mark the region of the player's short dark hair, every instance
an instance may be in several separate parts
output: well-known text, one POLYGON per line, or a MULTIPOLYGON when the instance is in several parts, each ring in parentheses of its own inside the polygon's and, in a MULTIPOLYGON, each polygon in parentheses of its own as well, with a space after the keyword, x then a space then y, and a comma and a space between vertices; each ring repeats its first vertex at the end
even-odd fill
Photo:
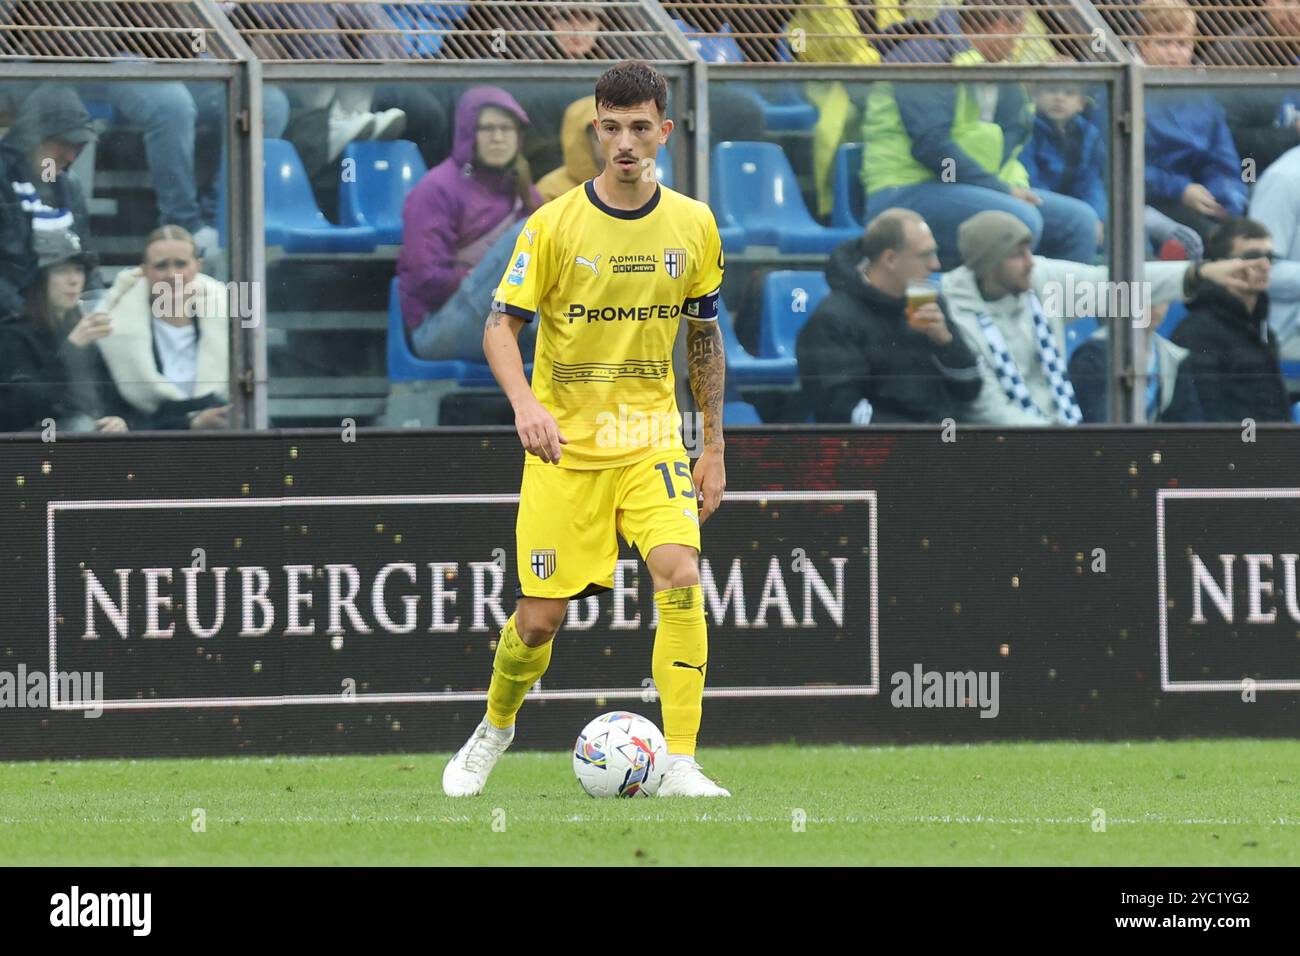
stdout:
POLYGON ((1025 16, 1024 0, 962 0, 961 5, 956 9, 960 27, 964 33, 978 33, 987 31, 998 19, 1005 19, 1017 24, 1025 16))
POLYGON ((907 222, 924 222, 923 217, 910 210, 899 208, 890 208, 881 212, 868 223, 859 243, 863 254, 870 262, 874 262, 886 251, 902 252, 906 246, 906 235, 905 230, 907 222))
POLYGON ((1205 241, 1204 256, 1206 260, 1219 260, 1231 258, 1233 242, 1236 238, 1253 239, 1270 239, 1271 235, 1267 227, 1258 221, 1244 217, 1231 217, 1214 227, 1207 236, 1205 241))
POLYGON ((625 109, 637 106, 648 101, 654 102, 661 117, 665 116, 667 111, 668 89, 666 79, 649 64, 640 60, 625 60, 608 69, 598 80, 595 89, 596 104, 598 108, 602 106, 620 109, 625 109))

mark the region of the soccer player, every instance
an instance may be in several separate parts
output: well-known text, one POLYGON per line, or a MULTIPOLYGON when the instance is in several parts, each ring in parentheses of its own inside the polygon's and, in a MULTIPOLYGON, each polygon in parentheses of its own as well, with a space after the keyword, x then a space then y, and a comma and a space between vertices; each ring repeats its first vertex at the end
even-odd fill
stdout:
POLYGON ((661 702, 668 762, 658 796, 731 796, 705 775, 694 759, 707 661, 707 635, 699 574, 700 524, 720 506, 725 486, 722 410, 725 366, 722 336, 716 320, 723 265, 720 236, 708 206, 659 185, 654 176, 656 154, 674 127, 666 117, 667 83, 656 70, 641 61, 624 61, 607 71, 597 82, 595 131, 606 163, 600 174, 541 207, 526 221, 486 323, 483 349, 495 376, 512 405, 525 457, 516 532, 518 601, 497 642, 485 718, 443 771, 443 790, 452 797, 480 794, 495 763, 513 740, 515 719, 527 692, 545 674, 569 601, 612 589, 619 534, 637 549, 651 572, 658 615, 651 670, 661 702), (692 393, 702 413, 703 450, 692 472, 678 429, 672 354, 682 315, 687 318, 688 371, 692 393), (539 322, 531 388, 525 376, 517 338, 525 322, 539 322))

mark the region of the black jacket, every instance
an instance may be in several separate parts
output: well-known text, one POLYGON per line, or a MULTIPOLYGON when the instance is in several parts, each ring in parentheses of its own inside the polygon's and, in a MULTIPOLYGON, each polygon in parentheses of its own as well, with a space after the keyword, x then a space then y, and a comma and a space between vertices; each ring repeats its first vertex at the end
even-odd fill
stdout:
POLYGON ((0 433, 40 430, 45 419, 53 419, 59 427, 74 430, 91 430, 95 419, 109 415, 121 415, 122 405, 97 349, 92 346, 79 348, 66 339, 70 327, 61 333, 39 325, 26 315, 14 314, 0 321, 0 433))
MULTIPOLYGON (((38 213, 54 219, 60 211, 72 214, 69 226, 84 242, 89 237, 89 217, 81 184, 72 172, 64 172, 51 183, 44 182, 38 169, 31 168, 30 156, 33 150, 53 132, 75 124, 67 118, 88 115, 71 87, 47 86, 34 90, 24 102, 13 125, 0 143, 0 315, 8 315, 22 310, 24 289, 37 277, 38 263, 33 247, 33 191, 46 208, 38 213)), ((92 275, 89 287, 97 285, 92 275)))
POLYGON ((866 282, 857 268, 862 258, 858 240, 850 240, 833 251, 825 269, 831 291, 801 330, 796 346, 801 383, 818 422, 849 422, 854 408, 865 397, 873 407, 872 423, 936 423, 948 417, 961 420, 961 406, 978 395, 981 383, 977 359, 949 317, 953 340, 943 347, 906 325, 906 299, 887 295, 866 282))
POLYGON ((1220 286, 1205 282, 1188 304, 1188 314, 1175 330, 1171 340, 1191 351, 1185 363, 1190 368, 1208 421, 1239 423, 1248 417, 1256 421, 1290 421, 1290 402, 1280 367, 1276 337, 1267 323, 1268 297, 1263 293, 1250 313, 1241 301, 1220 286))
MULTIPOLYGON (((1106 338, 1093 337, 1078 346, 1069 361, 1068 372, 1085 423, 1108 423, 1106 398, 1109 343, 1106 338)), ((1156 421, 1164 423, 1202 422, 1206 420, 1204 411, 1195 387, 1188 361, 1184 360, 1179 366, 1173 382, 1173 391, 1168 403, 1158 411, 1156 421)))

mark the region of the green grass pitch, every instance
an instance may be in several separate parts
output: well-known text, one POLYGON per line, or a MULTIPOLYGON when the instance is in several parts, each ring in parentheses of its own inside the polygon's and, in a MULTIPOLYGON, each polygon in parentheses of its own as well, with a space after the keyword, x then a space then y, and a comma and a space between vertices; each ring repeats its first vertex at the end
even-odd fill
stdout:
POLYGON ((782 746, 703 750, 703 767, 736 794, 731 800, 593 800, 578 790, 567 753, 507 753, 480 798, 451 800, 439 791, 445 754, 0 763, 0 860, 9 865, 584 864, 619 865, 740 864, 1300 865, 1300 741, 1227 740, 1096 744, 1044 743, 890 747, 782 746), (205 811, 206 831, 195 832, 195 810, 205 811))

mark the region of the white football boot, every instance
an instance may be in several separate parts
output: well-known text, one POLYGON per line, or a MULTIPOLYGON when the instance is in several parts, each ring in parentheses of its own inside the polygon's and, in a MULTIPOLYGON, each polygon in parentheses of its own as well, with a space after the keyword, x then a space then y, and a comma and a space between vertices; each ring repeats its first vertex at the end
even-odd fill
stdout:
POLYGON ((513 727, 508 731, 501 731, 494 727, 484 717, 469 739, 445 767, 442 782, 444 793, 451 797, 473 796, 482 793, 489 775, 497 761, 509 746, 515 736, 513 727))
POLYGON ((691 757, 681 756, 672 761, 661 782, 657 792, 657 797, 731 797, 730 792, 717 784, 705 775, 699 765, 691 757))

